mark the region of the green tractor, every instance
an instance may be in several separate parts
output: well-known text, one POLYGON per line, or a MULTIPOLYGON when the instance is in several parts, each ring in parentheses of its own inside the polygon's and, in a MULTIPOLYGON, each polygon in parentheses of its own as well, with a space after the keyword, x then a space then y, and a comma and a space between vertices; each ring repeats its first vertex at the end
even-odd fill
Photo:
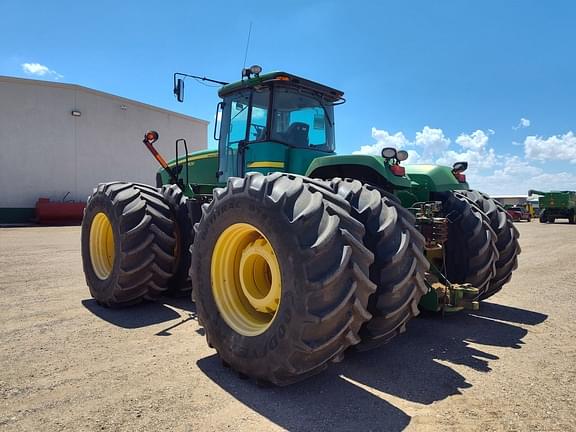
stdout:
POLYGON ((570 224, 576 224, 576 191, 559 191, 543 192, 535 190, 529 190, 527 195, 540 195, 539 200, 539 204, 540 214, 539 219, 541 223, 554 223, 556 219, 567 219, 570 224))
MULTIPOLYGON (((470 190, 465 178, 466 162, 456 163, 453 167, 401 164, 409 155, 404 151, 385 147, 381 156, 335 154, 334 107, 344 102, 342 91, 281 71, 263 74, 258 66, 243 70, 242 80, 231 84, 210 80, 221 85, 214 134, 219 149, 188 153, 167 163, 153 146, 159 135, 150 130, 143 141, 162 166, 154 186, 122 182, 99 184, 88 201, 82 227, 82 252, 84 271, 91 294, 101 306, 122 307, 157 298, 164 293, 192 293, 200 323, 204 328, 208 344, 217 351, 224 364, 249 377, 279 385, 290 384, 322 371, 331 362, 340 361, 348 349, 364 350, 380 346, 405 331, 408 321, 423 309, 440 312, 476 309, 481 301, 498 292, 511 277, 520 251, 517 231, 502 206, 483 193, 470 190)), ((175 73, 175 95, 182 102, 185 75, 175 73)))

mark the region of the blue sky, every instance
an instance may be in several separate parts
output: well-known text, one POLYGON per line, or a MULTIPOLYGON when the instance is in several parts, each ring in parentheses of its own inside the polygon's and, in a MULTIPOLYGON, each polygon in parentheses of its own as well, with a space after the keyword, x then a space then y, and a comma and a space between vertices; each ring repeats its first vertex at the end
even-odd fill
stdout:
POLYGON ((53 2, 1 0, 0 11, 3 21, 0 31, 0 75, 46 79, 79 84, 209 120, 213 119, 217 100, 216 89, 187 83, 186 103, 178 104, 171 93, 172 73, 178 71, 209 76, 229 82, 240 78, 248 29, 252 21, 252 36, 246 64, 261 64, 265 70, 286 70, 343 90, 348 102, 337 108, 337 145, 340 153, 377 153, 384 144, 408 149, 412 162, 450 163, 463 158, 470 162, 469 179, 473 186, 493 194, 526 193, 527 188, 576 189, 576 23, 576 1, 404 1, 352 2, 348 1, 232 2, 53 2))

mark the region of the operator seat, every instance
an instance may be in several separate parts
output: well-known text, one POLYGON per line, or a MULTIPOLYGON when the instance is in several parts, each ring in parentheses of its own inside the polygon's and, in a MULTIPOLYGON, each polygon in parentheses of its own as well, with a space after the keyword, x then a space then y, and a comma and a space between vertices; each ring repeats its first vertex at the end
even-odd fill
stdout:
POLYGON ((308 135, 309 129, 309 125, 305 123, 299 122, 294 122, 289 126, 284 135, 286 142, 294 145, 300 147, 308 147, 309 141, 308 135))
POLYGON ((262 127, 258 132, 256 138, 255 137, 254 141, 263 141, 266 137, 267 130, 266 127, 262 127))

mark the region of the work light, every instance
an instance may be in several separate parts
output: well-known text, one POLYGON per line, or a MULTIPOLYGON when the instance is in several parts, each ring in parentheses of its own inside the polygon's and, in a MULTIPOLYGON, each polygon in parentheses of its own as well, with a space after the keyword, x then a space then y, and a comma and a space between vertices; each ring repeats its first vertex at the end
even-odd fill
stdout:
POLYGON ((391 159, 396 157, 397 155, 396 149, 391 147, 385 147, 387 148, 383 148, 381 154, 383 158, 387 159, 391 159))
POLYGON ((262 67, 258 65, 252 65, 250 68, 250 72, 255 75, 258 76, 262 71, 262 67))
POLYGON ((396 158, 399 160, 397 161, 402 161, 406 160, 409 156, 408 152, 404 150, 399 150, 397 153, 396 158))

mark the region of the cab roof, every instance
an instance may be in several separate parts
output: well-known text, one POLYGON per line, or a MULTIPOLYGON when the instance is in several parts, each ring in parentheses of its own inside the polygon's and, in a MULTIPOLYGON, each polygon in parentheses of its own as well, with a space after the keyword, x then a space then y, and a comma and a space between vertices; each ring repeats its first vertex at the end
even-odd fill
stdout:
POLYGON ((219 97, 224 97, 238 90, 256 87, 256 86, 274 82, 278 82, 287 85, 292 85, 305 88, 317 92, 322 93, 327 100, 335 102, 343 98, 344 92, 292 74, 280 71, 275 71, 269 73, 261 74, 252 78, 228 84, 221 87, 218 93, 219 97))

